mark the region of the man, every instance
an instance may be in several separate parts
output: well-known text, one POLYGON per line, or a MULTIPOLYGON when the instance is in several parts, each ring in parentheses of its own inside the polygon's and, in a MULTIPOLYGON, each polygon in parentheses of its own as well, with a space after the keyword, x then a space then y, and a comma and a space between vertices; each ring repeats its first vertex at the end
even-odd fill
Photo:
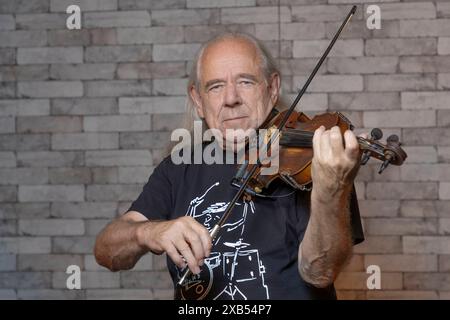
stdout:
MULTIPOLYGON (((141 256, 149 252, 157 254, 167 253, 168 267, 175 285, 187 267, 195 274, 181 287, 175 286, 175 297, 187 299, 296 299, 335 298, 334 281, 352 254, 352 245, 362 241, 363 236, 353 183, 359 167, 359 148, 355 135, 349 130, 342 136, 337 126, 328 131, 322 127, 314 132, 312 169, 313 191, 294 191, 279 181, 271 187, 271 197, 267 199, 256 198, 241 200, 234 209, 231 217, 212 244, 209 232, 221 215, 237 190, 229 185, 236 172, 236 165, 173 164, 169 156, 153 172, 139 197, 125 214, 108 225, 98 236, 95 248, 97 262, 113 271, 131 269, 141 256)), ((196 58, 188 87, 188 94, 197 114, 210 128, 214 128, 225 134, 226 129, 257 129, 270 114, 279 99, 280 75, 267 51, 251 35, 226 33, 204 44, 196 58)))

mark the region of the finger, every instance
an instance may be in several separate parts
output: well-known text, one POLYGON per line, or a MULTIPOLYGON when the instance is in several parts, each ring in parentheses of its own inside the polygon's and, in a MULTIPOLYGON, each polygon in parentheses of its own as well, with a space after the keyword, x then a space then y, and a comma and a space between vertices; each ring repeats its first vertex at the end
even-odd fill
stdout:
POLYGON ((203 248, 204 254, 205 255, 200 258, 203 258, 209 256, 212 245, 212 240, 210 235, 207 229, 201 224, 196 220, 193 218, 187 220, 189 226, 200 238, 201 243, 203 248))
POLYGON ((202 261, 205 256, 204 248, 203 247, 202 242, 199 235, 192 229, 190 230, 185 230, 184 235, 185 239, 190 246, 191 250, 194 255, 194 256, 198 262, 202 261))
POLYGON ((332 152, 330 140, 330 132, 331 131, 327 130, 322 134, 320 142, 320 151, 321 159, 330 159, 332 156, 332 152))
POLYGON ((346 130, 344 134, 345 144, 345 152, 348 158, 355 160, 357 159, 359 152, 359 145, 355 135, 351 130, 346 130))
POLYGON ((188 266, 192 273, 196 274, 200 273, 200 269, 198 265, 197 260, 194 255, 188 243, 183 239, 179 240, 177 240, 174 244, 179 253, 183 256, 186 261, 188 266))
POLYGON ((173 244, 171 242, 166 244, 165 252, 170 258, 179 268, 184 269, 186 266, 186 264, 183 258, 173 244))
POLYGON ((313 151, 315 156, 319 158, 320 156, 320 145, 321 137, 324 131, 325 131, 325 127, 324 126, 320 126, 319 128, 315 130, 313 137, 313 151))
POLYGON ((196 224, 193 224, 192 228, 193 228, 195 232, 199 235, 203 248, 205 256, 203 257, 208 257, 210 254, 212 246, 212 239, 210 234, 206 228, 204 226, 197 222, 196 224))
POLYGON ((343 155, 344 150, 343 139, 342 135, 340 131, 339 127, 335 126, 330 129, 329 137, 330 145, 330 146, 333 153, 333 156, 338 156, 343 155))

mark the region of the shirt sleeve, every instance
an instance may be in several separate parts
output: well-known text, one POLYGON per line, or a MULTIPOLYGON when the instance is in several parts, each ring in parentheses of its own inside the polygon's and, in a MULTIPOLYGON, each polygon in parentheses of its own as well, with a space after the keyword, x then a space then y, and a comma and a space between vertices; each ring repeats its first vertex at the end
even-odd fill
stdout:
POLYGON ((351 223, 352 233, 353 244, 355 245, 360 243, 364 241, 364 234, 361 220, 359 207, 357 197, 355 186, 353 184, 353 187, 350 198, 349 207, 351 223))
POLYGON ((150 176, 147 183, 144 186, 142 191, 136 200, 131 205, 128 211, 136 211, 142 214, 150 220, 168 220, 172 211, 172 184, 170 181, 168 173, 169 167, 168 169, 169 164, 166 158, 158 165, 150 176))

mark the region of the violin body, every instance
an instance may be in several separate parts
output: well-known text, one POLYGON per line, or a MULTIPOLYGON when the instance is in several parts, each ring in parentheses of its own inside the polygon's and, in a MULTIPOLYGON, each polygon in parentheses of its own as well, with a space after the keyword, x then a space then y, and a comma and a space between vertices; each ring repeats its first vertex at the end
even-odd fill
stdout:
MULTIPOLYGON (((315 130, 322 126, 328 130, 335 126, 339 127, 342 134, 347 130, 353 130, 354 127, 348 119, 340 112, 330 112, 317 115, 311 119, 302 112, 293 111, 290 115, 284 126, 279 132, 279 167, 276 174, 268 175, 261 174, 261 170, 265 165, 259 166, 249 181, 247 192, 253 195, 263 195, 263 191, 266 190, 273 181, 280 179, 295 189, 306 191, 311 190, 311 166, 313 155, 312 140, 315 130)), ((361 137, 357 137, 360 146, 361 164, 365 164, 371 156, 384 162, 379 173, 385 169, 388 164, 401 165, 408 156, 401 147, 397 136, 390 136, 386 145, 382 144, 378 141, 381 137, 382 133, 380 129, 373 129, 371 139, 366 139, 361 137)), ((287 111, 282 111, 264 123, 262 127, 271 128, 278 128, 287 111)), ((246 171, 249 172, 252 165, 247 165, 246 171)), ((235 180, 233 185, 238 186, 235 180)))

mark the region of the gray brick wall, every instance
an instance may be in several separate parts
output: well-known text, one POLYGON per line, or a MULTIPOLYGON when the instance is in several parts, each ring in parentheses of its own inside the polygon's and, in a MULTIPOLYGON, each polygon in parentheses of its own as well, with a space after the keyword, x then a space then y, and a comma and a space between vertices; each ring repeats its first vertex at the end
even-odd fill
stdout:
POLYGON ((191 61, 201 42, 223 30, 240 30, 254 34, 265 42, 278 60, 283 72, 283 90, 287 97, 293 98, 331 38, 351 3, 363 4, 326 61, 301 103, 301 108, 311 115, 329 110, 343 111, 361 132, 380 126, 387 134, 395 133, 400 136, 409 154, 408 161, 401 167, 391 167, 380 177, 375 162, 363 167, 358 177, 357 187, 367 240, 355 248, 355 256, 336 282, 340 298, 356 299, 403 298, 426 299, 450 299, 450 53, 450 5, 447 0, 425 1, 387 0, 369 1, 329 0, 45 0, 1 0, 0 5, 0 299, 170 299, 172 295, 170 278, 165 270, 165 257, 146 255, 132 271, 111 273, 96 264, 92 252, 96 234, 109 221, 126 210, 160 160, 171 130, 178 126, 184 109, 184 88, 191 61), (382 30, 367 30, 363 10, 372 2, 381 6, 382 30), (78 264, 82 271, 82 290, 65 290, 66 266, 78 264), (82 11, 82 30, 67 30, 65 10, 69 4, 79 4, 82 11), (382 290, 367 290, 365 267, 375 264, 382 268, 382 290))

